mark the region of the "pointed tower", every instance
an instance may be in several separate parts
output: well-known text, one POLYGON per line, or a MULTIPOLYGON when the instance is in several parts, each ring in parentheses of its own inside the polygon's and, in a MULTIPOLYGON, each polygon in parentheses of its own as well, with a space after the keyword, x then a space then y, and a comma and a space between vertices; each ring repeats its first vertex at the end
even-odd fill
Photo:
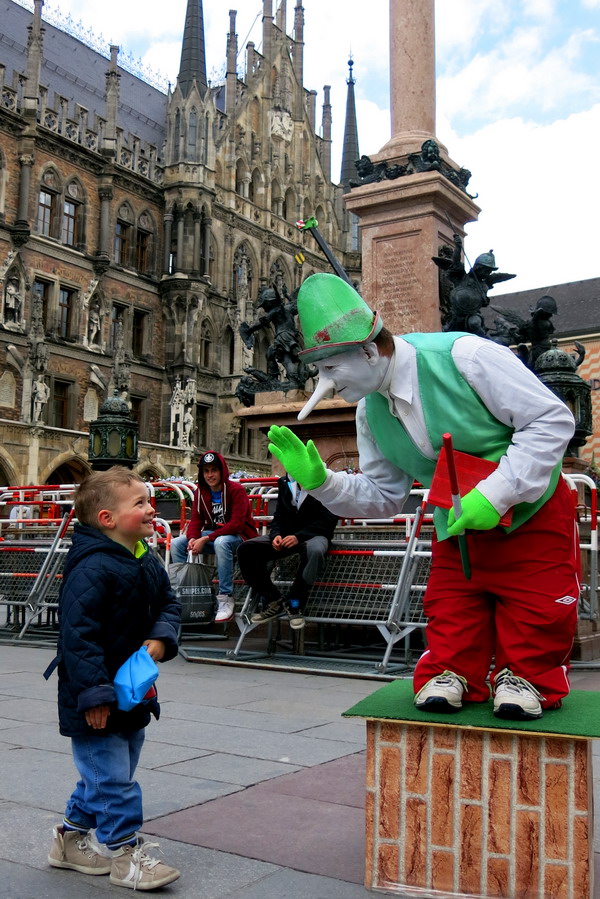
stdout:
POLYGON ((206 94, 207 86, 206 63, 202 0, 188 0, 179 73, 177 81, 183 97, 187 97, 195 80, 202 98, 206 94))
POLYGON ((345 194, 350 189, 349 182, 357 177, 355 164, 359 157, 359 146, 355 99, 353 69, 354 62, 351 56, 348 62, 349 68, 345 124, 340 180, 345 194))
MULTIPOLYGON (((200 340, 200 311, 207 308, 210 284, 209 267, 214 186, 214 147, 211 137, 216 109, 207 79, 202 0, 188 0, 182 42, 180 69, 176 84, 168 99, 164 181, 165 187, 164 250, 161 286, 162 309, 166 324, 166 364, 171 385, 177 382, 195 384, 200 340)), ((196 397, 190 394, 189 402, 195 409, 196 397)), ((164 419, 165 429, 171 424, 164 419)))

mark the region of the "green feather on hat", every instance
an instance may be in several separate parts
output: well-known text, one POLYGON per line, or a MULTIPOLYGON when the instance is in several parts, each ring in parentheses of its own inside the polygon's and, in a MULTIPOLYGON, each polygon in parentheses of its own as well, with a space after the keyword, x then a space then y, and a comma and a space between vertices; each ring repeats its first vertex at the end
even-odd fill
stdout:
POLYGON ((299 322, 306 348, 299 353, 311 362, 348 351, 354 347, 373 341, 383 326, 379 313, 371 310, 363 299, 353 287, 336 275, 328 273, 319 273, 310 276, 304 281, 298 293, 297 304, 299 322))

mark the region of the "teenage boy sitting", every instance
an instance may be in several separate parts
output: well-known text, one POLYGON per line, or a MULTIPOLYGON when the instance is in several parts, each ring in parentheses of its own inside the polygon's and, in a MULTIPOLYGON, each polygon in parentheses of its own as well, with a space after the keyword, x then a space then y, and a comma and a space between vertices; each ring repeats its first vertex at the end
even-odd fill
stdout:
POLYGON ((250 502, 245 489, 242 485, 230 480, 227 462, 219 453, 208 451, 200 457, 198 483, 194 494, 191 518, 185 534, 174 539, 171 544, 171 562, 176 563, 185 562, 189 551, 194 555, 207 553, 216 555, 216 563, 219 586, 217 598, 219 604, 215 622, 229 621, 234 615, 233 584, 233 570, 237 549, 243 541, 256 537, 258 533, 252 516, 250 502))

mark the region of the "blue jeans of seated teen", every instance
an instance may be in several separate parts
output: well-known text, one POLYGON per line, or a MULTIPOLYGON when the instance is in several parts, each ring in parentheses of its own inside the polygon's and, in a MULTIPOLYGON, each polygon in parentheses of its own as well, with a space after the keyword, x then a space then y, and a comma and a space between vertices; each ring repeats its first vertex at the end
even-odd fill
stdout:
MULTIPOLYGON (((219 583, 218 594, 231 596, 233 592, 233 570, 238 546, 244 541, 237 535, 225 535, 217 537, 214 541, 208 541, 201 553, 208 554, 216 554, 217 575, 219 583)), ((171 544, 171 561, 173 564, 187 561, 188 549, 188 539, 185 534, 174 539, 171 544)), ((206 536, 212 532, 204 529, 201 536, 206 536)))
POLYGON ((95 828, 98 841, 114 848, 133 839, 143 823, 142 796, 141 789, 134 777, 145 735, 144 728, 127 733, 101 734, 71 738, 73 756, 80 778, 66 807, 65 820, 84 831, 95 828))

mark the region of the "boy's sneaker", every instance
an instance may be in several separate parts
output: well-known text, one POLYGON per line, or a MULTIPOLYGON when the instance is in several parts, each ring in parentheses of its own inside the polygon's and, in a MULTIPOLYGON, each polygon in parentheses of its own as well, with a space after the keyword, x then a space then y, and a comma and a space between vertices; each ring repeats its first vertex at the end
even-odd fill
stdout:
POLYGON ((446 670, 428 681, 415 696, 414 703, 416 707, 425 711, 440 712, 454 712, 462 709, 462 696, 467 687, 465 678, 450 671, 446 670))
POLYGON ((288 600, 287 612, 290 628, 296 630, 302 629, 305 625, 305 619, 300 606, 293 607, 295 606, 288 600))
POLYGON ((259 612, 254 613, 251 617, 251 622, 255 624, 264 623, 282 616, 285 612, 282 600, 278 600, 276 601, 272 601, 259 612))
POLYGON ((111 860, 95 851, 90 842, 89 834, 69 830, 63 831, 62 827, 54 826, 53 831, 54 840, 48 856, 48 862, 52 867, 71 869, 87 875, 102 875, 111 873, 111 860))
POLYGON ((110 872, 110 883, 137 890, 150 890, 157 889, 175 881, 180 877, 180 872, 176 869, 166 865, 159 860, 147 854, 147 850, 158 846, 158 844, 139 840, 137 845, 126 845, 113 852, 112 865, 110 872))
POLYGON ((541 718, 543 711, 540 702, 544 697, 525 679, 513 674, 510 669, 504 668, 494 679, 494 715, 500 718, 512 720, 528 720, 541 718))
POLYGON ((235 605, 233 599, 230 595, 217 594, 218 608, 215 618, 216 623, 230 621, 233 618, 235 605))

